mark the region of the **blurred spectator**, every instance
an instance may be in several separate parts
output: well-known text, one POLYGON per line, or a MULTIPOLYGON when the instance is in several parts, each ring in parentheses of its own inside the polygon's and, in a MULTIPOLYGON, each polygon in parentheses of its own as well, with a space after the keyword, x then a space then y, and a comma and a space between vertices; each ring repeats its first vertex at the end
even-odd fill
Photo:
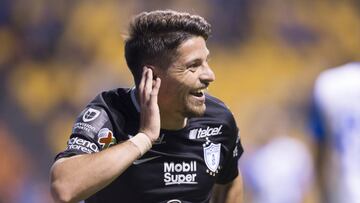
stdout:
POLYGON ((44 187, 47 183, 43 180, 39 179, 34 171, 28 156, 27 154, 16 141, 11 133, 8 129, 6 125, 0 120, 0 140, 2 140, 0 143, 0 148, 2 151, 0 158, 0 202, 9 203, 46 203, 50 201, 50 196, 48 192, 48 188, 44 187))
POLYGON ((318 159, 320 188, 323 190, 323 203, 360 203, 360 63, 353 62, 341 66, 326 70, 320 74, 316 81, 314 89, 314 105, 312 111, 311 123, 314 134, 314 138, 317 142, 318 146, 318 159))
POLYGON ((251 29, 250 16, 249 14, 250 10, 249 8, 251 4, 249 0, 229 0, 225 1, 221 0, 212 0, 208 2, 213 5, 210 7, 212 8, 211 12, 210 19, 214 28, 213 34, 215 43, 221 44, 220 43, 224 44, 228 46, 232 46, 237 45, 249 38, 250 33, 251 29))
POLYGON ((0 182, 2 186, 5 182, 7 187, 0 187, 0 202, 15 202, 15 198, 16 198, 20 191, 21 185, 25 175, 24 173, 27 171, 27 160, 23 151, 16 142, 13 137, 3 123, 0 120, 0 140, 2 140, 0 143, 0 147, 2 151, 0 158, 0 182))

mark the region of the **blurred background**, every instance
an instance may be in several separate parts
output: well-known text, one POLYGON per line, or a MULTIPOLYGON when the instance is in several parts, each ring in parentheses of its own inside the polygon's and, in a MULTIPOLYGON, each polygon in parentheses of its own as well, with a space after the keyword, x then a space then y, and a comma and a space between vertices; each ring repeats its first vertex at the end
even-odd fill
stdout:
POLYGON ((289 151, 276 153, 272 157, 283 159, 279 164, 294 166, 287 169, 290 175, 300 173, 299 182, 301 202, 319 202, 319 189, 316 183, 317 178, 314 159, 316 148, 309 129, 308 118, 314 82, 320 71, 351 61, 360 61, 360 0, 303 0, 299 1, 283 0, 166 0, 103 1, 89 0, 65 1, 47 0, 0 0, 0 185, 0 202, 39 203, 52 202, 49 192, 48 175, 54 156, 65 148, 75 119, 89 101, 101 91, 118 87, 131 87, 133 83, 124 58, 123 41, 131 16, 143 11, 168 8, 203 15, 212 25, 213 33, 208 43, 211 53, 210 64, 216 75, 216 82, 210 86, 210 92, 224 101, 234 114, 239 126, 242 143, 246 151, 241 160, 239 166, 244 171, 247 202, 251 202, 256 191, 262 188, 256 184, 256 161, 265 164, 253 157, 253 153, 284 136, 285 139, 274 144, 274 149, 284 149, 289 151))

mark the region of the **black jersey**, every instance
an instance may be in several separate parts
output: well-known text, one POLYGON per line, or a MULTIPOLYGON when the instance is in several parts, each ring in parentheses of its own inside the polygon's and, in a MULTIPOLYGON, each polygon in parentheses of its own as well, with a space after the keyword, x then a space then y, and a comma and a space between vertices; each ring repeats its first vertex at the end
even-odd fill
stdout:
MULTIPOLYGON (((221 101, 206 94, 206 111, 202 117, 190 118, 184 128, 179 130, 169 130, 161 129, 159 137, 150 150, 132 164, 128 169, 109 185, 89 198, 85 202, 90 203, 94 202, 103 203, 111 202, 134 203, 182 202, 203 203, 209 202, 212 188, 215 183, 224 184, 233 180, 238 174, 238 160, 243 151, 238 134, 238 129, 232 114, 221 101)), ((104 92, 97 96, 81 113, 74 125, 66 150, 57 155, 55 159, 88 153, 95 153, 127 140, 138 133, 140 117, 138 105, 135 98, 134 89, 120 89, 104 92)))

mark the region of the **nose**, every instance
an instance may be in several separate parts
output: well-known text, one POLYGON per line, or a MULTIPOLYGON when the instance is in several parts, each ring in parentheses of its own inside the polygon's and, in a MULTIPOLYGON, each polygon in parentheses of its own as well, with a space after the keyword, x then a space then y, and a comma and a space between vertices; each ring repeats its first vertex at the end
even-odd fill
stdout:
POLYGON ((208 85, 209 83, 214 81, 215 79, 215 75, 213 71, 208 64, 207 64, 203 66, 203 70, 200 76, 200 78, 201 82, 206 83, 208 85))

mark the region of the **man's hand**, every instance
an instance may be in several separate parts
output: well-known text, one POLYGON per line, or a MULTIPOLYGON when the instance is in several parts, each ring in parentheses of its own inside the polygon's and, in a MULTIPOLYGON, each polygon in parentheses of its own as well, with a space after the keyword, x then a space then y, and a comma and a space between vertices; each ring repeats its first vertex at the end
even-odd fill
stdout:
POLYGON ((142 78, 140 83, 138 92, 139 96, 141 112, 140 113, 140 127, 139 132, 145 133, 151 140, 153 142, 159 137, 160 131, 160 116, 159 107, 157 102, 159 89, 161 84, 161 79, 159 78, 153 79, 153 70, 145 66, 143 70, 142 78))

